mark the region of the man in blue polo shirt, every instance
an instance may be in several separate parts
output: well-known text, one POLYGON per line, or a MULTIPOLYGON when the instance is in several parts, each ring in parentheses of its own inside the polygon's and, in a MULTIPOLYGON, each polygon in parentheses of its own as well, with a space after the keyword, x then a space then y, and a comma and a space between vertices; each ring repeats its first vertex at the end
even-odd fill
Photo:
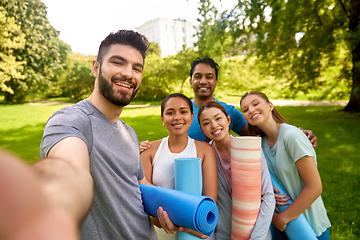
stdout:
POLYGON ((199 108, 206 102, 215 101, 221 104, 225 108, 231 119, 230 128, 228 128, 232 130, 240 135, 249 135, 248 126, 246 121, 241 112, 233 106, 225 103, 218 100, 213 97, 213 93, 216 87, 219 67, 217 63, 212 59, 208 57, 204 57, 202 58, 198 58, 192 62, 191 66, 190 75, 190 85, 194 92, 194 99, 192 99, 194 114, 193 122, 188 132, 189 136, 194 139, 201 141, 206 141, 206 137, 200 128, 197 116, 199 108))
MULTIPOLYGON (((231 119, 231 121, 229 129, 240 135, 245 136, 251 135, 250 134, 247 123, 243 115, 238 109, 231 105, 229 105, 214 98, 213 93, 216 87, 218 76, 219 65, 212 59, 205 56, 205 57, 196 59, 191 63, 190 78, 190 85, 194 92, 194 99, 192 99, 194 114, 193 123, 188 131, 188 135, 192 138, 196 140, 203 141, 207 141, 205 134, 201 131, 197 116, 198 110, 205 102, 215 101, 219 103, 224 107, 231 119)), ((308 137, 315 148, 317 145, 317 137, 313 134, 311 130, 305 130, 301 129, 308 137)))
MULTIPOLYGON (((195 140, 203 141, 207 141, 206 137, 200 128, 197 116, 199 108, 206 102, 215 101, 219 103, 224 107, 231 119, 231 121, 229 129, 242 136, 249 136, 250 134, 247 122, 240 111, 232 105, 229 105, 214 98, 213 93, 217 84, 219 66, 213 59, 206 57, 196 59, 191 63, 190 76, 190 85, 194 92, 194 99, 192 99, 194 115, 192 124, 188 131, 188 135, 195 140)), ((305 130, 301 129, 308 137, 315 148, 317 145, 316 137, 311 130, 305 130)), ((149 140, 140 143, 140 150, 141 152, 150 147, 149 140)))

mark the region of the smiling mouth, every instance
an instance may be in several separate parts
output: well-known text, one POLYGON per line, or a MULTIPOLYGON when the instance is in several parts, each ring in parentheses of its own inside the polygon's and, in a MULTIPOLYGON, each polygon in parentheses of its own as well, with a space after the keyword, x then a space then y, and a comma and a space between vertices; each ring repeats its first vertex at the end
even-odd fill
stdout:
POLYGON ((223 129, 218 129, 220 130, 217 130, 211 133, 214 135, 215 135, 219 134, 222 130, 223 129))
POLYGON ((254 115, 250 118, 253 119, 257 117, 260 116, 260 113, 254 115))
POLYGON ((132 88, 132 86, 126 83, 122 82, 114 82, 114 84, 116 84, 118 86, 124 87, 130 89, 132 88))
POLYGON ((206 87, 200 87, 199 90, 208 90, 210 88, 206 87))

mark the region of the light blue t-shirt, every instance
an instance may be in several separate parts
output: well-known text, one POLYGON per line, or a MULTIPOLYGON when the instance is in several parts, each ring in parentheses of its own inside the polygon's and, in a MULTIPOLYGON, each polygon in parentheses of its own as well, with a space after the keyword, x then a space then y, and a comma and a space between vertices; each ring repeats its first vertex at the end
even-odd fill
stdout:
MULTIPOLYGON (((298 160, 306 156, 314 157, 315 162, 317 163, 316 153, 312 145, 305 134, 301 130, 294 126, 283 123, 280 127, 278 138, 274 146, 271 149, 267 142, 267 138, 266 136, 262 138, 262 148, 267 161, 268 167, 272 173, 283 186, 293 200, 296 199, 305 186, 304 182, 295 164, 298 160)), ((331 226, 322 198, 319 196, 308 209, 304 211, 305 217, 315 232, 318 237, 331 226)))
MULTIPOLYGON (((231 118, 231 122, 228 130, 232 130, 236 133, 237 133, 243 128, 244 128, 247 123, 242 113, 237 109, 233 106, 217 100, 216 98, 215 101, 223 106, 230 117, 231 118)), ((196 140, 206 142, 206 136, 202 131, 199 124, 198 119, 198 112, 200 107, 195 104, 193 99, 190 101, 192 101, 194 116, 193 121, 188 131, 188 136, 196 140)))

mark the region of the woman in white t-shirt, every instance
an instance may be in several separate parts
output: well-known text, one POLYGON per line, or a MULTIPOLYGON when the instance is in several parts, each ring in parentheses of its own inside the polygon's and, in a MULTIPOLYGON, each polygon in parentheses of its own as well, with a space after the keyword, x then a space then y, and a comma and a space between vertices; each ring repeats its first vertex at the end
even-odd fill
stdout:
MULTIPOLYGON (((322 189, 321 179, 317 167, 317 162, 315 150, 310 142, 302 131, 296 127, 289 125, 283 116, 277 112, 274 106, 269 100, 265 94, 261 92, 253 91, 244 94, 240 100, 240 104, 243 114, 249 125, 249 127, 253 134, 262 136, 262 148, 267 161, 268 168, 277 179, 285 188, 289 196, 275 194, 276 202, 277 205, 287 205, 290 198, 294 201, 283 212, 275 211, 272 222, 276 227, 272 228, 272 235, 273 239, 288 239, 284 232, 287 223, 295 219, 303 212, 305 217, 315 232, 318 239, 326 240, 330 238, 328 229, 331 225, 329 220, 321 197, 322 189)), ((279 193, 279 190, 274 189, 275 193, 279 193)))
MULTIPOLYGON (((217 167, 214 152, 209 143, 193 140, 188 135, 188 131, 193 119, 193 113, 192 104, 189 98, 180 93, 174 93, 167 96, 163 101, 161 105, 161 118, 163 125, 168 129, 168 136, 162 139, 151 142, 151 147, 141 153, 141 157, 146 179, 151 183, 157 186, 174 189, 175 188, 174 175, 174 159, 178 158, 197 157, 201 159, 203 182, 203 195, 208 196, 217 201, 217 167)), ((175 234, 167 234, 162 229, 156 228, 159 239, 177 239, 175 234)), ((161 227, 157 218, 151 218, 155 226, 161 227)), ((206 238, 202 234, 195 231, 190 230, 189 233, 206 238)))

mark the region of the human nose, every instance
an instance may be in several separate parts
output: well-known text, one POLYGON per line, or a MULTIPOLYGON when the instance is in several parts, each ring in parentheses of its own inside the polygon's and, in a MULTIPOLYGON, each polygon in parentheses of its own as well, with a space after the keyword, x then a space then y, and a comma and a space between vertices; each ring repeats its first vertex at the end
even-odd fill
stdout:
POLYGON ((122 69, 121 75, 127 79, 131 79, 133 77, 133 73, 132 68, 131 66, 126 66, 126 67, 122 69))
POLYGON ((254 111, 254 107, 253 106, 249 106, 248 110, 250 111, 248 112, 253 112, 254 111))
POLYGON ((206 82, 206 78, 204 75, 202 78, 201 76, 200 83, 201 84, 205 84, 206 82))
POLYGON ((174 120, 179 120, 181 117, 179 113, 176 113, 174 117, 174 120))
POLYGON ((211 126, 213 129, 217 127, 218 126, 217 121, 213 120, 212 122, 211 120, 211 126))

